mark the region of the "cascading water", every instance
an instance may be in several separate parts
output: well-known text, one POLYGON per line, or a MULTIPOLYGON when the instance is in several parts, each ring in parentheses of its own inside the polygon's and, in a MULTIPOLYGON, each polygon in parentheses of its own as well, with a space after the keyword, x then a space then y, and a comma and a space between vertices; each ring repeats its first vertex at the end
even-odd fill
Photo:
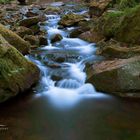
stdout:
POLYGON ((47 36, 49 44, 49 45, 38 49, 34 51, 32 55, 29 56, 29 59, 38 65, 41 71, 41 78, 39 86, 35 89, 37 89, 37 94, 46 95, 48 95, 53 103, 54 104, 58 106, 69 106, 74 105, 78 101, 81 99, 89 97, 94 97, 95 93, 95 89, 94 88, 91 84, 87 83, 85 83, 86 79, 86 74, 84 71, 86 61, 87 62, 92 59, 93 60, 97 57, 94 55, 95 49, 95 45, 82 40, 78 38, 68 38, 69 32, 69 31, 74 28, 68 28, 64 30, 62 30, 58 29, 58 24, 57 24, 60 19, 60 16, 54 15, 47 15, 47 20, 45 28, 48 32, 47 36), (63 37, 63 39, 57 43, 51 44, 51 38, 56 34, 61 34, 63 37), (56 61, 61 58, 63 60, 62 62, 58 62, 56 61), (52 79, 55 75, 56 79, 52 79), (58 78, 60 80, 55 80, 58 78))

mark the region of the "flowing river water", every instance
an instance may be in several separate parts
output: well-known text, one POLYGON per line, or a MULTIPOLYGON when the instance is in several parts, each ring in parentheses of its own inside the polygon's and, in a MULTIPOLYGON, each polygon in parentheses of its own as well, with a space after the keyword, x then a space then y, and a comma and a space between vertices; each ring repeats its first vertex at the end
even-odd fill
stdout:
POLYGON ((60 15, 47 15, 46 26, 41 27, 46 29, 48 33, 46 36, 49 42, 48 46, 43 47, 32 51, 31 54, 26 57, 35 63, 40 68, 41 76, 39 83, 32 91, 27 91, 30 93, 16 98, 0 106, 0 124, 7 125, 8 130, 0 131, 0 139, 3 140, 140 140, 140 105, 139 100, 133 99, 123 99, 102 93, 97 92, 91 84, 86 82, 86 75, 85 71, 86 63, 90 63, 92 61, 96 61, 101 60, 95 54, 96 49, 95 44, 86 42, 78 38, 69 38, 69 34, 74 27, 71 27, 63 29, 58 29, 58 22, 60 19, 60 15), (64 38, 60 41, 55 43, 51 43, 51 39, 55 34, 61 34, 64 38))

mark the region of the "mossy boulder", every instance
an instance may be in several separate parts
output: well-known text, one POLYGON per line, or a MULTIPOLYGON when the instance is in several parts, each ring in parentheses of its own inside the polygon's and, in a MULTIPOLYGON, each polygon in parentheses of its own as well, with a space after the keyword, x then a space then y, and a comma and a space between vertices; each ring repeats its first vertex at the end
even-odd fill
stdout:
POLYGON ((29 51, 31 46, 30 45, 29 43, 24 40, 15 33, 8 29, 4 26, 1 24, 0 25, 0 34, 13 46, 20 52, 23 54, 28 54, 29 51))
POLYGON ((120 22, 122 21, 124 13, 121 11, 107 11, 107 12, 103 14, 100 18, 95 21, 95 25, 92 30, 95 32, 95 31, 98 32, 103 33, 101 34, 107 38, 107 39, 112 38, 114 37, 117 31, 120 26, 121 23, 120 22))
POLYGON ((28 89, 39 80, 39 70, 36 65, 35 65, 31 62, 27 60, 26 59, 17 49, 12 46, 0 35, 0 102, 3 102, 15 96, 19 93, 23 92, 28 89))
POLYGON ((62 12, 61 8, 52 6, 47 6, 47 7, 44 11, 45 14, 60 14, 62 12))
POLYGON ((139 90, 140 92, 140 56, 136 56, 138 57, 134 57, 127 59, 123 59, 106 61, 98 63, 99 64, 94 65, 87 70, 88 76, 88 77, 87 81, 93 84, 98 91, 106 92, 107 93, 112 93, 121 96, 125 96, 132 95, 129 93, 132 93, 139 94, 140 97, 140 95, 139 90))
POLYGON ((78 25, 78 24, 80 21, 84 21, 85 20, 84 16, 76 14, 70 13, 71 14, 64 15, 60 21, 59 20, 59 25, 61 25, 65 27, 71 26, 78 25))
POLYGON ((139 6, 135 6, 137 7, 130 9, 132 10, 125 11, 125 14, 122 20, 121 21, 120 25, 117 31, 116 30, 115 38, 120 41, 128 43, 136 44, 140 44, 140 4, 139 6))
POLYGON ((92 30, 95 32, 100 32, 108 41, 111 38, 113 38, 117 40, 117 41, 134 44, 140 44, 140 15, 139 17, 140 9, 140 5, 133 8, 131 8, 125 11, 108 11, 102 15, 99 19, 96 20, 92 30))

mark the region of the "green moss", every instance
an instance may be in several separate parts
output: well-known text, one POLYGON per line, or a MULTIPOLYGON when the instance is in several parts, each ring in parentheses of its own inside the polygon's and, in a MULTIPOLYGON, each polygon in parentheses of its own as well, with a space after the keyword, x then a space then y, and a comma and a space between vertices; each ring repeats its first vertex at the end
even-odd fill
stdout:
POLYGON ((136 0, 120 0, 119 4, 119 8, 122 9, 131 8, 136 6, 137 2, 136 0))
POLYGON ((0 25, 0 33, 6 40, 7 42, 8 40, 8 43, 15 47, 15 48, 23 54, 27 54, 29 52, 30 48, 31 47, 29 43, 28 43, 20 37, 15 33, 10 30, 6 28, 1 23, 0 25))
POLYGON ((20 92, 24 91, 24 90, 29 88, 34 82, 36 82, 39 77, 39 72, 37 67, 32 63, 24 58, 24 56, 17 50, 13 47, 0 35, 0 102, 2 102, 11 97, 14 96, 20 92))
POLYGON ((135 7, 128 10, 129 9, 125 10, 125 13, 123 17, 123 20, 122 20, 120 25, 115 35, 115 38, 120 41, 128 43, 136 44, 140 44, 140 38, 139 40, 140 34, 140 23, 139 25, 140 21, 140 5, 139 5, 135 7))
POLYGON ((11 2, 13 0, 0 0, 0 4, 5 4, 11 2))
POLYGON ((105 28, 104 26, 104 34, 108 37, 113 37, 120 24, 120 18, 122 17, 123 13, 123 12, 118 11, 116 12, 112 12, 108 13, 105 17, 106 18, 105 22, 106 21, 104 24, 105 28))

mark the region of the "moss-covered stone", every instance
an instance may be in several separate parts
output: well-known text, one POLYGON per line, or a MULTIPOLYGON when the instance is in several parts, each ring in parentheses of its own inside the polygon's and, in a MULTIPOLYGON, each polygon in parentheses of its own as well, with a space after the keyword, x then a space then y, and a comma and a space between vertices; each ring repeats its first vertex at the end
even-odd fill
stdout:
POLYGON ((27 60, 24 57, 21 53, 12 46, 0 35, 0 102, 3 102, 19 93, 24 91, 28 89, 34 84, 38 81, 39 77, 39 69, 31 62, 27 60))
POLYGON ((121 23, 117 31, 116 30, 115 38, 120 41, 134 44, 140 44, 140 5, 136 6, 136 7, 129 10, 125 11, 125 15, 123 16, 123 20, 121 20, 121 23))
POLYGON ((106 39, 114 38, 118 41, 127 43, 136 44, 140 44, 140 15, 139 17, 140 9, 140 5, 139 5, 134 8, 131 8, 124 11, 109 11, 103 14, 100 18, 95 21, 95 25, 94 25, 92 30, 95 32, 99 32, 103 34, 104 35, 106 39))
POLYGON ((19 51, 23 54, 27 54, 29 52, 30 48, 31 47, 29 43, 24 40, 15 33, 10 30, 6 28, 1 23, 0 26, 0 34, 12 45, 19 51))
POLYGON ((84 21, 86 19, 81 15, 75 14, 71 13, 73 14, 68 14, 63 16, 61 20, 59 21, 59 25, 62 25, 66 27, 69 26, 77 25, 80 21, 84 21))
POLYGON ((47 7, 44 11, 45 14, 60 14, 62 12, 61 8, 52 6, 47 6, 47 7))

